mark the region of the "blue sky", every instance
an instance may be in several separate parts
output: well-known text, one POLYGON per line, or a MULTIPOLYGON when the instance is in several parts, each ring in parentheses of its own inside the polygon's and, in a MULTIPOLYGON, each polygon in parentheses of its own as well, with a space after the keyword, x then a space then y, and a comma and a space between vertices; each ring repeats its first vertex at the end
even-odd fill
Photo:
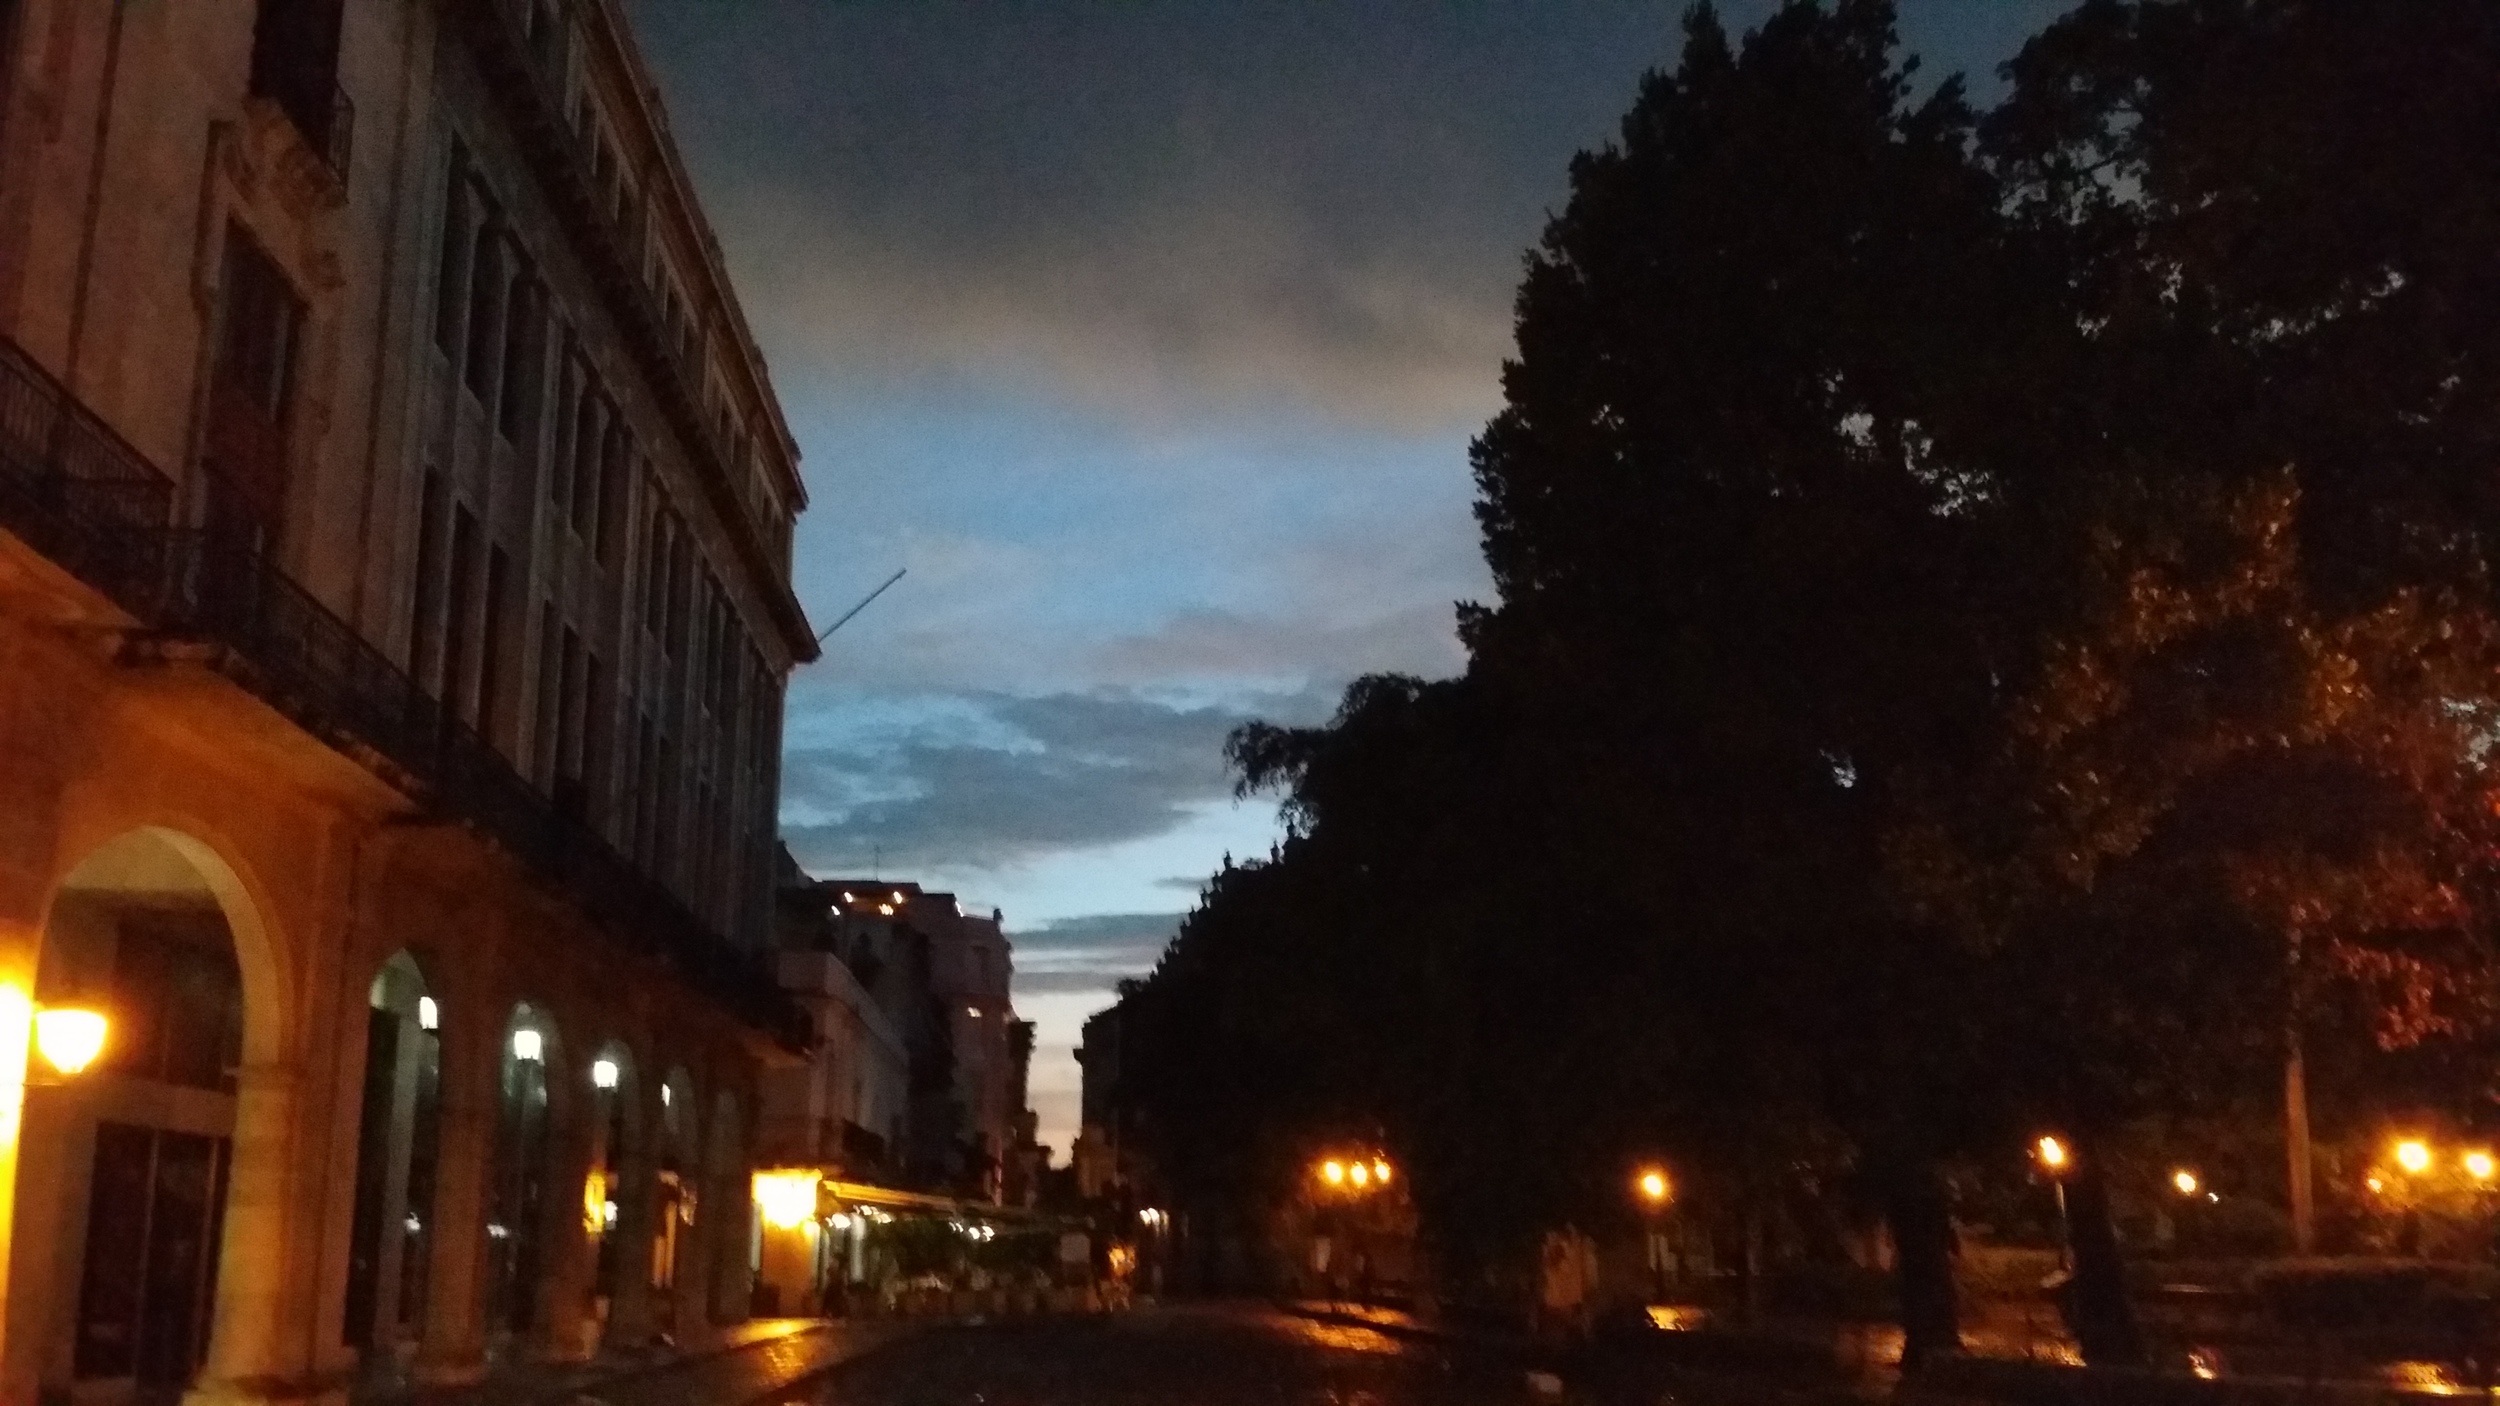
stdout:
MULTIPOLYGON (((1457 672, 1452 603, 1490 591, 1476 548, 1465 445, 1495 408, 1519 258, 1565 193, 1568 158, 1609 136, 1645 68, 1670 62, 1680 5, 1643 0, 631 0, 641 38, 802 449, 813 505, 797 536, 797 589, 825 623, 899 567, 910 575, 835 637, 791 690, 784 823, 795 853, 816 872, 880 870, 1004 909, 1018 947, 1018 1008, 1041 1026, 1033 1088, 1045 1138, 1064 1151, 1073 1129, 1077 1027, 1119 976, 1144 970, 1221 856, 1263 853, 1276 835, 1272 804, 1233 801, 1218 748, 1244 719, 1321 720, 1346 682, 1366 671, 1457 672)), ((1904 40, 1938 71, 1988 73, 2060 7, 2049 0, 1904 0, 1904 40)), ((1732 28, 1760 18, 1770 0, 1723 5, 1732 28)))

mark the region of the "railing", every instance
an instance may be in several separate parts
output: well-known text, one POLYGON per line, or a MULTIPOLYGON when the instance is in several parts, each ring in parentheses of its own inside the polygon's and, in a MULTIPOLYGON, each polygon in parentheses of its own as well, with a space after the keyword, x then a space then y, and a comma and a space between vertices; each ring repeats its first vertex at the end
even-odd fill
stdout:
POLYGON ((0 340, 0 524, 163 637, 221 646, 220 669, 315 737, 372 769, 431 811, 466 823, 573 898, 599 925, 663 960, 745 1021, 797 1049, 812 1043, 812 1024, 760 960, 732 946, 665 887, 627 861, 599 833, 540 794, 492 746, 419 687, 411 677, 272 563, 243 532, 172 526, 173 485, 14 346, 0 340))

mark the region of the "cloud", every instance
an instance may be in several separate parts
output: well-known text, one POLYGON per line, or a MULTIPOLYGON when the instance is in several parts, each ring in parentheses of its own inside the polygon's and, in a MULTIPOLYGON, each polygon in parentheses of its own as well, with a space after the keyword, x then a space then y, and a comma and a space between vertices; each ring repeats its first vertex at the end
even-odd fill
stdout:
POLYGON ((1183 913, 1158 913, 1093 915, 1052 921, 1034 929, 1012 932, 1016 994, 1106 992, 1123 978, 1138 976, 1150 970, 1178 929, 1183 913))
POLYGON ((1443 677, 1463 670, 1466 656, 1455 635, 1453 607, 1433 602, 1344 622, 1253 615, 1212 608, 1182 609, 1153 630, 1112 640, 1096 651, 1096 664, 1106 676, 1131 678, 1320 676, 1341 678, 1376 672, 1406 672, 1443 677))
POLYGON ((1260 715, 1301 722, 1324 714, 1329 700, 1318 695, 1278 695, 1253 704, 1177 703, 1123 690, 1043 695, 967 694, 894 701, 883 710, 796 720, 784 767, 784 832, 801 863, 818 871, 860 866, 878 855, 887 867, 1003 868, 1055 853, 1114 845, 1178 829, 1200 807, 1230 794, 1221 743, 1234 728, 1260 715))
POLYGON ((1290 405, 1352 423, 1472 428, 1496 402, 1518 256, 1560 194, 1571 151, 1606 136, 1644 65, 1667 54, 1673 23, 1651 0, 1588 0, 1576 6, 1420 7, 1388 0, 1135 4, 822 3, 818 0, 639 0, 635 14, 672 96, 673 124, 693 159, 741 287, 772 289, 748 308, 783 377, 812 384, 905 383, 938 375, 1006 376, 1144 419, 1190 418, 1219 408, 1290 405))

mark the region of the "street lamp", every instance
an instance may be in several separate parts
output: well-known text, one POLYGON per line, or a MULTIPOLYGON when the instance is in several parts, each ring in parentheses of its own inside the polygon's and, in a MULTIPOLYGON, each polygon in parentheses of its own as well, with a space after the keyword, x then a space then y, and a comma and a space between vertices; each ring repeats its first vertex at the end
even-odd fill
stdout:
POLYGON ((2060 1268, 2072 1270, 2072 1233, 2063 1176, 2071 1161, 2071 1154, 2061 1140, 2052 1135, 2042 1135, 2033 1146, 2039 1161, 2050 1177, 2054 1191, 2060 1234, 2060 1268))
POLYGON ((2192 1197, 2199 1191, 2200 1181, 2196 1174, 2188 1169, 2182 1168, 2175 1171, 2171 1178, 2172 1184, 2180 1195, 2192 1197))
POLYGON ((2427 1143, 2419 1139, 2409 1138, 2397 1142, 2394 1151, 2394 1157, 2400 1168, 2409 1174, 2419 1175, 2431 1167, 2432 1153, 2427 1143))
POLYGON ((2461 1160, 2462 1167, 2476 1183, 2487 1184, 2493 1180, 2497 1168, 2493 1156, 2489 1151, 2476 1150, 2465 1153, 2461 1160))
POLYGON ((83 1072, 102 1052, 108 1032, 108 1019, 100 1012, 80 1008, 47 1007, 37 1009, 32 1020, 34 1046, 61 1076, 74 1076, 83 1072))
POLYGON ((1347 1177, 1347 1169, 1343 1162, 1332 1159, 1323 1163, 1320 1169, 1321 1178, 1331 1186, 1343 1185, 1347 1177))
POLYGON ((1635 1187, 1643 1206, 1645 1226, 1646 1255, 1653 1280, 1654 1298, 1663 1301, 1667 1295, 1667 1253, 1664 1237, 1658 1226, 1658 1215, 1672 1198, 1672 1185, 1664 1169, 1655 1165, 1642 1168, 1635 1180, 1635 1187))

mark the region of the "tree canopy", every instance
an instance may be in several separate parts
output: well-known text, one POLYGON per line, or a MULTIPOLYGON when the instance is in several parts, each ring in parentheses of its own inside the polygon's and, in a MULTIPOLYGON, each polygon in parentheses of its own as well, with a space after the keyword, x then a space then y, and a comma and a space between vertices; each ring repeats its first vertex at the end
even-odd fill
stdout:
POLYGON ((1943 1168, 2054 1125, 2080 1139, 2079 1326, 2094 1357, 2131 1354, 2094 1146, 2128 1120, 2261 1097, 2303 1022, 2362 1031, 2381 1049, 2484 1040, 2495 1024, 2490 929, 2500 393, 2500 10, 2480 0, 2090 0, 2026 45, 1992 111, 1903 58, 1887 0, 1794 0, 1739 41, 1705 5, 1688 15, 1676 68, 1647 76, 1614 142, 1574 160, 1569 199, 1526 260, 1502 407, 1472 448, 1480 525, 1499 600, 1459 612, 1471 666, 1458 680, 1361 679, 1325 728, 1246 727, 1230 749, 1245 790, 1282 793, 1291 834, 1272 857, 1220 873, 1135 1003, 1131 1088, 1169 1177, 1212 1194, 1255 1199, 1333 1128, 1375 1130, 1403 1152, 1435 1246, 1454 1264, 1496 1255, 1549 1222, 1620 1214, 1630 1158, 1665 1154, 1702 1201, 1742 1219, 1815 1177, 1891 1219, 1914 1358, 1954 1337, 1943 1168))

